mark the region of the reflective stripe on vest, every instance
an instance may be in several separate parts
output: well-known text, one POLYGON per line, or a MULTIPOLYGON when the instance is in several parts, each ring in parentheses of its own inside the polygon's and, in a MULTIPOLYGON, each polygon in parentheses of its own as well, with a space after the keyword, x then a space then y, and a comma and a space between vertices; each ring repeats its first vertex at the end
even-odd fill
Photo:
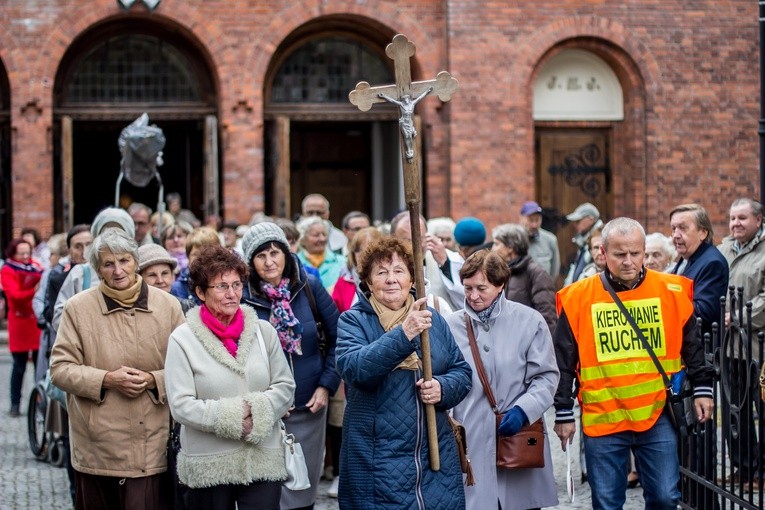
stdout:
MULTIPOLYGON (((564 309, 578 346, 580 363, 579 372, 579 397, 582 409, 582 423, 584 432, 590 436, 599 436, 625 431, 644 431, 653 426, 663 409, 666 395, 663 380, 639 338, 595 275, 559 291, 557 301, 559 313, 564 309)), ((618 294, 644 334, 667 373, 672 374, 681 368, 680 352, 683 336, 683 326, 693 313, 692 282, 686 278, 649 271, 639 287, 618 294)))

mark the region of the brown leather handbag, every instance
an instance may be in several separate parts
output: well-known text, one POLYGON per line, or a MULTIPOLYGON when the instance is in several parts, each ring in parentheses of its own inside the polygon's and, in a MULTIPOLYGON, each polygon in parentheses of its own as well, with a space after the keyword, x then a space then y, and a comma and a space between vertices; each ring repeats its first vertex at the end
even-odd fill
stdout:
MULTIPOLYGON (((545 433, 542 418, 533 423, 521 428, 519 432, 512 436, 501 436, 496 432, 496 465, 501 468, 512 469, 540 468, 544 467, 544 451, 545 433)), ((496 417, 495 432, 500 425, 503 415, 498 409, 495 398, 482 364, 470 318, 465 314, 466 325, 469 341, 477 372, 488 401, 496 417)))
POLYGON ((447 414, 447 418, 454 435, 462 473, 466 474, 465 485, 470 486, 474 485, 474 479, 471 462, 469 458, 467 448, 466 431, 464 426, 450 415, 447 414))

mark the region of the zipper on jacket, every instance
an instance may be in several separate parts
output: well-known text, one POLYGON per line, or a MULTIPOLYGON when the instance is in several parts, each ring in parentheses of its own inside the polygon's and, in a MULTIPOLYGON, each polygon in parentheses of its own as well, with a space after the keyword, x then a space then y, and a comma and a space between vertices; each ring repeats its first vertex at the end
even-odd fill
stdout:
MULTIPOLYGON (((422 493, 422 488, 423 468, 421 458, 421 454, 423 442, 423 426, 422 428, 424 404, 420 400, 420 404, 416 405, 416 425, 415 462, 416 472, 415 495, 418 506, 421 510, 425 510, 425 505, 422 493)), ((420 370, 413 371, 415 384, 420 377, 420 370)), ((416 389, 415 392, 415 399, 418 400, 416 396, 416 389)))

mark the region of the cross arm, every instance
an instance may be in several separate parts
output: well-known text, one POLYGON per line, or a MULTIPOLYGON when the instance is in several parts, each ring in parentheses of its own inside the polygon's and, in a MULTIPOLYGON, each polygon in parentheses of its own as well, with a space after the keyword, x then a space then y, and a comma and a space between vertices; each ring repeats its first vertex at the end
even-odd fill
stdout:
MULTIPOLYGON (((378 94, 384 94, 397 99, 397 87, 395 84, 372 87, 368 82, 363 81, 358 83, 355 89, 349 93, 349 101, 363 111, 367 111, 376 103, 387 102, 378 94)), ((446 71, 442 71, 437 75, 436 79, 432 80, 419 81, 411 83, 405 92, 414 97, 418 97, 429 88, 432 87, 432 91, 428 93, 436 95, 445 102, 450 100, 452 95, 458 88, 458 82, 446 71)))

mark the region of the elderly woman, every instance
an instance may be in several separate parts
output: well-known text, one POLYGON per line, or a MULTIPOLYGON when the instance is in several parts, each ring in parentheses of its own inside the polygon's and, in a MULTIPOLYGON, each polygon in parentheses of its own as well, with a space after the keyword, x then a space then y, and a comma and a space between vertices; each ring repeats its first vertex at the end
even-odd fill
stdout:
POLYGON ((42 266, 32 258, 32 244, 26 240, 19 238, 10 241, 5 251, 5 262, 0 270, 0 286, 4 291, 8 306, 8 346, 13 359, 10 384, 10 395, 11 407, 8 414, 12 417, 19 417, 22 385, 27 364, 31 360, 33 364, 37 362, 41 334, 33 308, 33 299, 43 272, 42 266))
POLYGON ((592 232, 588 241, 588 245, 592 259, 593 261, 586 265, 579 276, 578 280, 582 280, 599 273, 605 269, 606 263, 605 255, 601 252, 602 240, 601 229, 595 229, 592 232))
MULTIPOLYGON (((214 228, 207 226, 201 226, 193 229, 186 238, 185 247, 185 252, 190 265, 204 248, 212 246, 222 246, 220 237, 214 228)), ((180 269, 179 273, 172 284, 170 292, 180 299, 184 299, 196 304, 201 304, 197 296, 191 287, 189 282, 190 268, 180 269)))
POLYGON ((554 506, 558 504, 549 440, 544 445, 545 468, 505 469, 496 467, 496 442, 492 440, 498 434, 508 436, 517 433, 521 427, 539 420, 552 404, 559 377, 550 331, 539 312, 509 300, 502 294, 510 273, 508 267, 496 253, 483 250, 470 255, 459 272, 465 291, 465 307, 448 317, 448 323, 463 354, 473 370, 472 388, 466 398, 454 408, 454 416, 465 425, 476 485, 466 488, 467 509, 480 510, 499 507, 504 510, 518 510, 554 506), (503 417, 498 430, 494 411, 488 401, 476 369, 478 363, 482 364, 503 417), (470 346, 469 329, 473 334, 481 359, 475 359, 470 346))
POLYGON ((160 238, 161 240, 160 244, 177 260, 178 264, 179 272, 182 272, 189 267, 189 261, 186 249, 187 238, 194 228, 188 223, 184 221, 177 221, 166 229, 162 231, 160 238))
POLYGON ((309 216, 301 219, 296 225, 300 233, 298 257, 302 263, 315 268, 319 271, 321 282, 325 289, 331 293, 334 285, 340 275, 342 268, 346 265, 345 257, 337 254, 329 249, 327 244, 329 232, 327 222, 317 216, 309 216))
POLYGON ((492 251, 496 252, 506 263, 510 271, 509 278, 506 284, 505 295, 509 300, 526 305, 538 311, 544 318, 552 335, 557 322, 557 313, 555 305, 555 284, 550 276, 528 253, 529 242, 527 230, 521 224, 504 224, 495 228, 492 233, 493 239, 492 251))
POLYGON ((251 226, 243 237, 243 249, 250 274, 243 295, 243 301, 254 308, 260 318, 269 321, 276 328, 282 350, 296 380, 295 408, 284 421, 288 432, 293 434, 302 444, 312 488, 300 491, 282 490, 281 509, 312 507, 315 501, 323 462, 328 398, 336 392, 341 380, 335 368, 335 346, 338 311, 330 297, 316 278, 306 274, 296 257, 290 253, 288 242, 282 229, 273 222, 262 222, 251 226))
POLYGON ((286 360, 281 351, 277 333, 267 321, 260 320, 250 307, 239 305, 248 273, 247 267, 238 255, 221 246, 205 248, 191 264, 190 283, 203 305, 188 311, 187 322, 171 334, 165 367, 168 383, 168 399, 173 416, 181 425, 181 448, 178 458, 178 477, 189 489, 186 506, 190 509, 278 509, 282 483, 286 476, 284 449, 281 439, 280 419, 292 405, 295 383, 286 360))
MULTIPOLYGON (((154 243, 140 245, 138 249, 139 261, 138 272, 147 284, 160 289, 171 294, 171 287, 174 282, 177 269, 177 260, 168 253, 164 248, 159 245, 154 243)), ((197 305, 196 300, 180 298, 176 296, 182 307, 184 315, 192 308, 197 305)))
POLYGON ((657 232, 646 235, 646 245, 645 260, 644 264, 646 268, 661 272, 668 272, 671 268, 675 260, 677 254, 671 239, 660 233, 657 232))
POLYGON ((361 282, 358 302, 341 316, 338 331, 337 365, 345 385, 347 405, 344 418, 339 494, 340 508, 416 508, 461 509, 465 506, 461 472, 453 434, 445 412, 459 403, 471 388, 471 372, 442 316, 425 306, 425 297, 415 301, 412 293, 414 265, 410 243, 404 240, 386 237, 372 242, 363 253, 359 273, 361 282), (423 404, 434 404, 440 456, 440 471, 430 470, 428 438, 423 404), (425 329, 429 332, 433 379, 423 381, 420 335, 425 329))
POLYGON ((74 467, 77 508, 165 508, 167 486, 163 483, 166 469, 166 446, 169 414, 166 405, 164 363, 168 339, 173 330, 185 320, 178 300, 167 293, 146 284, 137 272, 138 263, 137 244, 133 237, 118 229, 108 229, 95 239, 88 252, 89 262, 101 279, 98 287, 85 290, 71 297, 65 304, 57 338, 52 350, 50 371, 52 383, 67 393, 72 461, 74 467))

